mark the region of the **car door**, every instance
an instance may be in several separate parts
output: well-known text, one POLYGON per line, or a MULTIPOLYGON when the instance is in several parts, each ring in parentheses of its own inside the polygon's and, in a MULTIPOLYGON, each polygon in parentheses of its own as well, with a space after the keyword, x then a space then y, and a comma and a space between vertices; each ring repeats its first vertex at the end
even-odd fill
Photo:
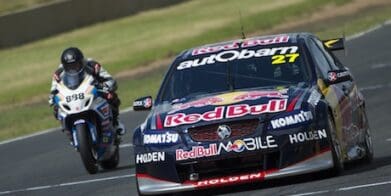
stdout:
POLYGON ((360 138, 360 128, 363 113, 360 107, 364 101, 358 97, 360 93, 354 80, 354 78, 348 68, 343 65, 336 56, 325 47, 323 43, 318 40, 315 42, 320 46, 329 62, 333 70, 335 70, 340 74, 347 74, 349 77, 349 79, 342 80, 342 81, 336 84, 338 92, 343 94, 347 102, 340 103, 340 107, 343 115, 343 123, 344 129, 345 139, 348 143, 349 147, 353 147, 360 138))
POLYGON ((310 50, 315 64, 316 64, 319 79, 321 82, 326 81, 335 81, 326 84, 326 90, 323 90, 322 92, 330 106, 332 110, 338 138, 340 140, 344 150, 345 154, 351 141, 349 136, 352 125, 352 93, 354 88, 354 84, 352 80, 342 80, 344 81, 333 80, 333 76, 336 80, 341 73, 350 74, 349 70, 337 64, 332 57, 324 47, 323 43, 319 40, 315 38, 310 38, 308 44, 310 50))

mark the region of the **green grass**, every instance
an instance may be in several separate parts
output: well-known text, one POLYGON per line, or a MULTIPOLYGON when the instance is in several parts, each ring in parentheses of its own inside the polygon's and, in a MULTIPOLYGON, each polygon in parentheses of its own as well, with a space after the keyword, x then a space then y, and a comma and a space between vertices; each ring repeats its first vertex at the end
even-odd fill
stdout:
POLYGON ((60 0, 0 0, 0 15, 16 11, 29 8, 40 5, 41 4, 54 2, 60 0))
POLYGON ((391 6, 385 7, 377 7, 372 9, 368 11, 361 12, 359 17, 355 16, 349 16, 345 17, 340 20, 334 22, 334 25, 330 26, 333 28, 327 28, 321 27, 323 28, 314 29, 314 31, 318 36, 328 38, 336 37, 341 36, 341 33, 345 33, 346 35, 350 35, 367 30, 368 29, 384 22, 391 19, 391 6))
MULTIPOLYGON (((4 114, 0 120, 0 140, 21 135, 45 128, 58 126, 44 100, 50 86, 50 80, 51 74, 57 65, 61 51, 65 46, 76 45, 83 49, 87 56, 91 56, 101 61, 110 72, 115 73, 141 66, 156 60, 169 57, 186 48, 193 47, 206 43, 221 41, 240 37, 238 13, 235 7, 241 6, 243 17, 246 32, 250 33, 270 28, 290 20, 298 20, 318 10, 326 4, 334 3, 338 5, 348 2, 344 1, 311 0, 294 2, 290 5, 278 4, 285 1, 274 1, 277 5, 274 9, 263 6, 261 2, 270 2, 270 1, 248 0, 240 4, 233 0, 225 0, 223 6, 219 0, 199 0, 185 3, 165 9, 143 13, 133 17, 129 17, 85 28, 12 49, 0 51, 0 82, 8 84, 1 86, 0 97, 0 111, 4 114), (38 101, 30 101, 32 96, 38 101), (306 8, 306 12, 301 11, 306 8)), ((164 73, 164 68, 150 73, 132 78, 120 79, 119 84, 119 95, 122 101, 122 108, 129 107, 135 98, 145 95, 155 95, 164 73)), ((347 34, 358 31, 391 17, 389 10, 381 10, 383 11, 367 14, 375 17, 369 21, 368 17, 361 19, 354 18, 348 27, 341 22, 334 26, 328 26, 328 29, 340 28, 347 29, 347 34), (366 25, 361 25, 362 20, 368 21, 366 25)), ((312 32, 324 32, 324 36, 332 35, 334 32, 327 32, 320 24, 320 28, 314 28, 312 32)))
POLYGON ((0 105, 19 103, 27 98, 46 94, 52 73, 59 61, 59 55, 66 46, 78 46, 85 52, 86 56, 91 56, 103 63, 111 73, 117 73, 123 70, 131 69, 142 65, 177 53, 185 48, 209 42, 214 42, 240 35, 239 30, 238 7, 245 11, 243 15, 247 31, 252 31, 258 28, 266 28, 279 24, 293 16, 306 14, 311 11, 315 11, 325 4, 331 2, 327 0, 292 0, 290 4, 285 0, 275 0, 271 4, 269 0, 249 0, 243 1, 239 4, 237 0, 224 0, 224 4, 219 0, 199 0, 192 1, 165 9, 143 13, 138 15, 96 25, 67 33, 20 47, 0 51, 0 82, 9 84, 1 86, 0 97, 0 105), (277 11, 282 7, 284 11, 277 11), (303 13, 303 9, 308 10, 303 13))

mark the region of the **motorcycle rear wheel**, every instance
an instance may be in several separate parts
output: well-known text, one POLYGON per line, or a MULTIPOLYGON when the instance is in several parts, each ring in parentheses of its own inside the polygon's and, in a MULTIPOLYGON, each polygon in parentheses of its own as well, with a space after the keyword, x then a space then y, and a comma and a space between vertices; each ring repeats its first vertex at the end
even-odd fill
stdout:
POLYGON ((112 156, 111 155, 110 159, 100 162, 102 163, 100 164, 102 168, 107 170, 109 169, 113 169, 117 167, 119 163, 119 148, 118 143, 115 147, 116 149, 112 156))

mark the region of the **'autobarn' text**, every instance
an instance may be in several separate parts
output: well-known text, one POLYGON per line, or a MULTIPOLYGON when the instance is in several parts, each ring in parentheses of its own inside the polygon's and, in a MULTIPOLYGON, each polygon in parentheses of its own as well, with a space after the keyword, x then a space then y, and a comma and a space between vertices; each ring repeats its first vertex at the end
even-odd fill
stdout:
POLYGON ((289 47, 268 48, 264 48, 257 50, 246 49, 240 50, 229 50, 201 58, 191 60, 187 60, 182 62, 177 66, 177 70, 181 70, 205 65, 209 65, 217 63, 224 63, 236 60, 265 57, 268 56, 272 56, 276 54, 292 54, 298 51, 298 46, 287 46, 289 47))

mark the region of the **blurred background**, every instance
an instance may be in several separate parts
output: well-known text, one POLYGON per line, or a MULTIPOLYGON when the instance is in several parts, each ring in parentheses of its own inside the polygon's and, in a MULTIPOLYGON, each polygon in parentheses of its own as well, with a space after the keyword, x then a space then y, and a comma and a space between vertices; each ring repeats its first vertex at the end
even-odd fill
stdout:
POLYGON ((352 35, 388 21, 391 17, 391 0, 385 0, 217 0, 39 0, 0 0, 0 113, 0 141, 58 126, 47 103, 52 73, 57 68, 62 50, 70 46, 80 47, 86 56, 98 60, 119 82, 119 95, 122 100, 122 109, 128 108, 136 97, 155 94, 167 67, 175 55, 185 49, 208 43, 241 38, 241 24, 247 37, 267 34, 300 31, 312 32, 324 39, 352 35), (240 12, 242 16, 242 25, 240 21, 240 12))

